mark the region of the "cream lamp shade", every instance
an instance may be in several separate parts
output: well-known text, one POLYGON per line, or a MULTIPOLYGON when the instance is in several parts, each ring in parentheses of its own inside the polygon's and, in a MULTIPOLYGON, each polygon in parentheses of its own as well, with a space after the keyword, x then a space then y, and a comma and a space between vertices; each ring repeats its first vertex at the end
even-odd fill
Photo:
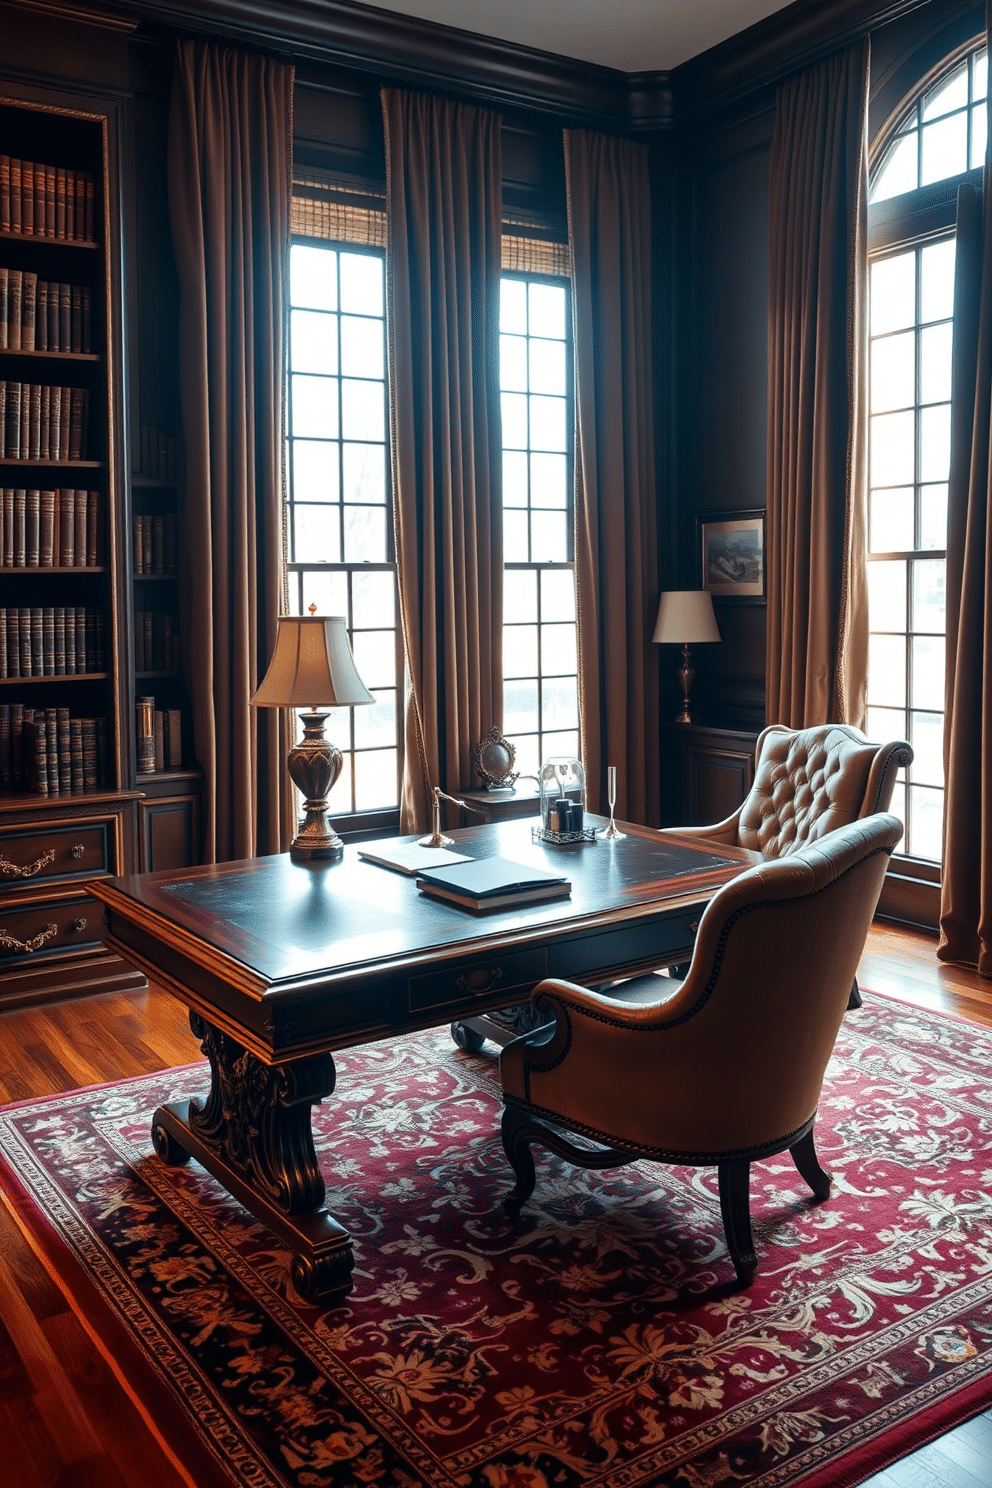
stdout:
POLYGON ((695 673, 691 662, 690 645, 719 642, 721 638, 715 618, 710 593, 705 590, 689 591, 667 591, 662 593, 652 640, 660 644, 672 643, 682 645, 682 662, 677 674, 682 692, 682 706, 674 721, 687 724, 692 722, 690 710, 690 692, 695 673))
POLYGON ((300 708, 305 737, 288 753, 287 766, 292 780, 304 798, 305 822, 290 848, 291 858, 300 863, 317 863, 342 856, 345 847, 327 820, 327 798, 339 776, 344 761, 340 750, 323 736, 328 707, 375 703, 375 699, 365 687, 357 671, 348 638, 345 617, 317 616, 313 605, 308 616, 279 616, 276 644, 266 675, 249 701, 254 706, 300 708))
POLYGON ((374 699, 362 682, 355 665, 348 638, 345 618, 340 616, 280 616, 275 647, 265 677, 250 700, 254 706, 309 708, 373 703, 374 699))
POLYGON ((717 642, 721 639, 714 612, 710 593, 706 590, 689 591, 668 591, 662 593, 652 640, 656 643, 696 644, 717 642))

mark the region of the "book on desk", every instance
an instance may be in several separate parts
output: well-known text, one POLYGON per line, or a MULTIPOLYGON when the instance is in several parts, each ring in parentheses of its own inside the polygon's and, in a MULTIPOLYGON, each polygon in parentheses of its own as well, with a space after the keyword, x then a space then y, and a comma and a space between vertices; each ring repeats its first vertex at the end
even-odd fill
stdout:
POLYGON ((562 874, 497 857, 480 859, 419 874, 416 883, 423 894, 478 912, 488 912, 520 905, 568 897, 571 892, 571 882, 562 874))

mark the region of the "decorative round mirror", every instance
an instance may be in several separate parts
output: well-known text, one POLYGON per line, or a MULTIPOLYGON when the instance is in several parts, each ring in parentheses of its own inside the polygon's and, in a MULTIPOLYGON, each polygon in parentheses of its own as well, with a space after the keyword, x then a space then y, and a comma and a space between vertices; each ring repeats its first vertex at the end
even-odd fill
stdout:
POLYGON ((472 747, 472 758, 474 767, 487 789, 492 790, 512 787, 519 774, 513 770, 515 755, 514 746, 502 736, 494 724, 482 741, 472 747))

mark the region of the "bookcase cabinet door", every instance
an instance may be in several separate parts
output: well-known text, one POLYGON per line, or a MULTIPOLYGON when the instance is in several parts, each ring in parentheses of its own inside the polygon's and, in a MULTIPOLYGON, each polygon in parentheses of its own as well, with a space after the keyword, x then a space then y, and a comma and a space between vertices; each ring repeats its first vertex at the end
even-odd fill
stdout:
POLYGON ((187 771, 188 779, 179 774, 171 780, 168 775, 141 783, 146 795, 139 803, 139 867, 142 872, 182 869, 200 862, 200 814, 199 775, 187 771))

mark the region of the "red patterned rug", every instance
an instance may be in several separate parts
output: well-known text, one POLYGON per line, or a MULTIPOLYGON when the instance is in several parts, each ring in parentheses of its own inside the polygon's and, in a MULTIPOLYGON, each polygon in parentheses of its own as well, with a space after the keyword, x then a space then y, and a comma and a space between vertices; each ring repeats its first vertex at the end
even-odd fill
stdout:
POLYGON ((568 1488, 577 1484, 716 1488, 717 1484, 850 1486, 992 1400, 992 1032, 868 994, 863 1009, 846 1017, 819 1111, 820 1158, 835 1177, 831 1201, 815 1205, 786 1154, 752 1169, 752 1207, 760 1270, 750 1291, 732 1292, 713 1172, 642 1164, 598 1175, 538 1153, 538 1190, 515 1228, 498 1207, 511 1182, 497 1134, 500 1103, 495 1060, 456 1052, 443 1029, 340 1055, 338 1093, 315 1115, 330 1206, 356 1238, 355 1290, 346 1304, 329 1310, 303 1304, 293 1293, 285 1251, 198 1167, 166 1168, 152 1154, 148 1125, 155 1106, 207 1088, 202 1065, 0 1109, 0 1179, 22 1223, 166 1440, 199 1483, 224 1477, 258 1488, 568 1488))

